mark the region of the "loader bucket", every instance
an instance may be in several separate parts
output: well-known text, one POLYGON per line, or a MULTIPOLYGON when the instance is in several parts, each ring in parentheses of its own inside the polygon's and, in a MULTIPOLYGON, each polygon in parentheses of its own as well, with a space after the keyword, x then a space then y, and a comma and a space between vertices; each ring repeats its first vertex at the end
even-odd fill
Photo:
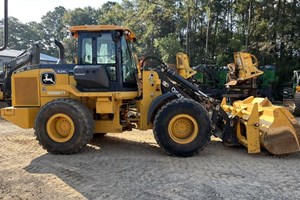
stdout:
POLYGON ((239 120, 236 127, 236 135, 239 142, 248 148, 248 153, 259 153, 263 147, 272 154, 278 155, 287 154, 300 151, 299 141, 300 143, 300 125, 293 115, 283 106, 275 106, 266 98, 259 98, 249 97, 242 101, 235 101, 232 106, 227 105, 225 100, 222 101, 221 108, 232 116, 238 116, 239 120))

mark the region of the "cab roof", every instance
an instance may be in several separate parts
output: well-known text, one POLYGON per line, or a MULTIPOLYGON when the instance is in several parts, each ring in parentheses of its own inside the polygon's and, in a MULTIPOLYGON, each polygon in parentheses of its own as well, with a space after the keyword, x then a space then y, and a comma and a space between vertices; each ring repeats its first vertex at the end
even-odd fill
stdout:
POLYGON ((114 30, 118 31, 123 31, 125 34, 126 39, 130 41, 134 41, 136 40, 136 36, 135 35, 129 28, 121 26, 109 25, 84 25, 82 26, 73 26, 69 28, 69 29, 74 37, 77 38, 78 38, 78 32, 85 31, 89 32, 104 31, 109 31, 114 30))

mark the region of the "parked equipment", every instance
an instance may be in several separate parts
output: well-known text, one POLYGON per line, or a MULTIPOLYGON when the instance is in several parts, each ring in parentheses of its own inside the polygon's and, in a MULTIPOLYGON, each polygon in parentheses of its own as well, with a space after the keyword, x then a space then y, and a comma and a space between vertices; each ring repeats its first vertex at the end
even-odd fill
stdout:
POLYGON ((192 78, 193 76, 197 74, 197 71, 193 70, 190 66, 189 62, 189 58, 188 55, 182 52, 178 52, 176 55, 176 63, 177 71, 179 75, 186 79, 192 78))
POLYGON ((220 112, 215 112, 213 116, 213 123, 217 125, 220 123, 220 127, 223 132, 221 137, 223 142, 225 145, 234 146, 241 144, 247 147, 249 153, 257 153, 261 152, 261 148, 263 147, 272 154, 279 155, 300 151, 299 142, 300 144, 300 125, 294 117, 285 107, 279 106, 275 106, 266 98, 259 98, 249 97, 242 101, 235 101, 232 106, 226 104, 226 99, 224 98, 220 106, 216 108, 220 112))
POLYGON ((272 98, 272 86, 275 81, 275 71, 273 66, 264 66, 261 71, 257 68, 258 62, 255 56, 251 54, 242 52, 236 52, 234 55, 234 63, 231 63, 224 67, 217 67, 209 65, 201 65, 191 68, 189 64, 188 54, 178 53, 176 56, 178 73, 183 77, 197 84, 203 92, 214 98, 221 99, 224 97, 230 98, 232 103, 235 100, 243 99, 252 95, 255 96, 272 98))
POLYGON ((285 87, 283 90, 283 105, 284 105, 292 110, 294 115, 299 116, 300 116, 300 71, 298 70, 294 70, 293 72, 292 85, 289 86, 291 87, 285 87))
POLYGON ((60 62, 56 64, 41 64, 23 67, 14 70, 11 76, 6 77, 11 79, 12 107, 1 108, 1 117, 23 128, 34 128, 36 137, 40 144, 51 153, 60 154, 72 154, 81 151, 86 144, 88 144, 94 133, 119 133, 136 128, 140 130, 152 129, 156 140, 160 147, 170 155, 179 156, 191 156, 203 149, 210 141, 211 131, 219 131, 219 135, 226 144, 232 139, 232 144, 237 138, 240 143, 248 146, 249 153, 257 153, 257 150, 252 150, 252 141, 257 142, 257 138, 264 139, 261 144, 272 153, 281 154, 299 151, 299 125, 291 123, 295 121, 283 108, 276 109, 269 103, 261 103, 266 101, 254 100, 249 104, 248 99, 241 103, 234 103, 232 107, 226 106, 225 99, 220 106, 216 101, 205 94, 194 84, 183 78, 167 65, 155 57, 148 57, 143 60, 139 69, 136 66, 131 49, 131 44, 136 38, 133 32, 126 27, 102 25, 76 26, 70 28, 71 33, 78 41, 77 64, 67 64, 64 60, 64 49, 62 43, 57 43, 60 50, 60 62), (149 64, 150 59, 158 61, 159 65, 153 65, 149 64), (282 145, 290 145, 291 142, 294 147, 285 149, 282 145), (295 131, 288 131, 286 127, 295 127, 295 131), (211 121, 209 111, 213 112, 211 121), (268 114, 275 119, 269 119, 268 114), (273 148, 279 147, 275 152, 273 148), (284 114, 278 114, 279 110, 284 114), (276 120, 279 115, 280 119, 276 120))
POLYGON ((9 105, 11 105, 11 77, 13 72, 18 69, 28 64, 33 65, 39 64, 40 60, 40 49, 38 45, 34 44, 33 46, 23 52, 15 58, 14 58, 4 66, 4 70, 0 73, 0 108, 9 105))
POLYGON ((295 115, 300 116, 300 83, 299 85, 300 81, 300 72, 299 70, 295 70, 294 72, 293 81, 293 90, 295 91, 294 96, 294 105, 295 103, 294 113, 295 115))

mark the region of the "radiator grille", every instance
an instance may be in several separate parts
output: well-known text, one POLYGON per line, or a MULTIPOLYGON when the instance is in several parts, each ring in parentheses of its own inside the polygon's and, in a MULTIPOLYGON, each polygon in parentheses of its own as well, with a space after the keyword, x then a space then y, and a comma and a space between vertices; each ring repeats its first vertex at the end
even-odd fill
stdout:
POLYGON ((15 77, 14 81, 15 85, 15 89, 14 94, 15 92, 14 98, 15 96, 15 105, 20 106, 38 106, 39 104, 38 91, 37 78, 33 77, 15 77))

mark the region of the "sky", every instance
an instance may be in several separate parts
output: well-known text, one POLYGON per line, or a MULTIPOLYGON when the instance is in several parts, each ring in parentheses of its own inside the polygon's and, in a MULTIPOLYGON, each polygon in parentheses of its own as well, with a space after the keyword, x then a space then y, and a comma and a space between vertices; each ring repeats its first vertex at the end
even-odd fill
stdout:
MULTIPOLYGON (((54 11, 54 7, 62 6, 66 8, 67 9, 72 9, 80 7, 82 8, 85 7, 90 6, 94 8, 99 8, 103 4, 107 2, 108 2, 108 0, 9 0, 8 3, 8 15, 11 16, 15 17, 21 21, 21 22, 26 23, 32 21, 40 22, 41 21, 41 17, 47 13, 49 11, 54 11)), ((123 1, 121 0, 109 0, 121 3, 123 1)))

